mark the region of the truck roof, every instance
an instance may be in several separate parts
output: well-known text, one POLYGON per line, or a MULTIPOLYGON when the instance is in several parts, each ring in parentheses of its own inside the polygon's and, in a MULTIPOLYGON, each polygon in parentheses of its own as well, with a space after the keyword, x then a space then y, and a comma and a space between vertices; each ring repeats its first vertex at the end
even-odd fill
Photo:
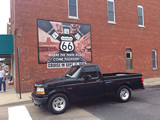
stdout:
POLYGON ((86 64, 84 65, 73 65, 76 66, 98 66, 98 64, 86 64))
POLYGON ((86 64, 83 66, 97 66, 99 64, 86 64))

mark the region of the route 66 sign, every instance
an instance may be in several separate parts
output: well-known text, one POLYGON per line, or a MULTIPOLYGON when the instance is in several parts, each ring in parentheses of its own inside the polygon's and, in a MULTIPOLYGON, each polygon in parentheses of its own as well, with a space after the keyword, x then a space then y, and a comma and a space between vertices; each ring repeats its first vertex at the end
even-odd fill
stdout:
POLYGON ((61 39, 60 48, 62 51, 69 52, 73 51, 75 47, 74 46, 73 42, 73 38, 68 36, 62 36, 61 39))

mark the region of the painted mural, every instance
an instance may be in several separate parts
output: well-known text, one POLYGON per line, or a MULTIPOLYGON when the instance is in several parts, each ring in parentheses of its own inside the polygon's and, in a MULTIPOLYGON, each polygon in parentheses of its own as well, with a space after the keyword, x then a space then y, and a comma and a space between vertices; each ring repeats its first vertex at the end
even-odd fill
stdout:
POLYGON ((38 47, 39 57, 39 61, 40 65, 42 63, 47 64, 47 69, 54 68, 68 68, 72 66, 73 65, 82 65, 87 63, 88 62, 92 62, 92 55, 91 36, 91 26, 87 24, 81 24, 64 22, 60 22, 54 21, 37 19, 38 35, 38 47))

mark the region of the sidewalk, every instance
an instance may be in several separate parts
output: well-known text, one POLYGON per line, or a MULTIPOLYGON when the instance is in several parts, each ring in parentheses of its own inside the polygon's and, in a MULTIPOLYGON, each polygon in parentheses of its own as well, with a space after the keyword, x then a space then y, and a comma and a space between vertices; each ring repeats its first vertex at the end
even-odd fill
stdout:
POLYGON ((6 92, 2 93, 0 91, 0 107, 2 105, 16 103, 21 102, 30 101, 32 100, 28 97, 32 94, 30 93, 23 93, 21 96, 22 99, 21 100, 18 93, 16 93, 14 86, 15 85, 8 86, 8 81, 6 81, 6 92))
POLYGON ((144 79, 144 86, 153 86, 160 85, 160 77, 156 78, 150 78, 144 79))

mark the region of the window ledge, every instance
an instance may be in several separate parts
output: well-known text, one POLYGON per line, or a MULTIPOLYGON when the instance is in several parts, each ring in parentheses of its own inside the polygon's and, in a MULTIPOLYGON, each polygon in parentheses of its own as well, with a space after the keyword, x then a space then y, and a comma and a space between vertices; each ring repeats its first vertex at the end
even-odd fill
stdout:
POLYGON ((126 71, 133 71, 133 69, 126 69, 126 71))
POLYGON ((107 22, 110 24, 116 24, 116 22, 110 21, 107 22))
POLYGON ((146 28, 145 27, 144 25, 138 25, 138 27, 142 28, 146 28))
POLYGON ((158 71, 158 68, 153 68, 153 71, 158 71))
POLYGON ((69 16, 68 18, 70 19, 79 20, 79 19, 80 18, 76 17, 69 16))

